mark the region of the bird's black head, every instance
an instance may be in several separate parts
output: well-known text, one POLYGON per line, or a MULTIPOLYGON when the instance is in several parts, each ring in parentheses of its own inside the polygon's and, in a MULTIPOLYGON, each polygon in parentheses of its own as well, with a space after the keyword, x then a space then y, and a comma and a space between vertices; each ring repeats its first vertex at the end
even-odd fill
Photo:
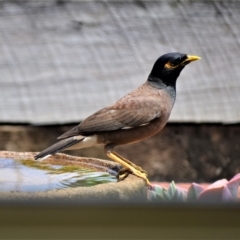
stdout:
POLYGON ((158 83, 163 84, 169 86, 169 85, 175 87, 177 78, 184 67, 191 62, 200 59, 200 57, 196 56, 187 55, 182 53, 172 52, 174 53, 169 53, 165 54, 158 58, 154 65, 152 70, 147 80, 157 86, 158 83))

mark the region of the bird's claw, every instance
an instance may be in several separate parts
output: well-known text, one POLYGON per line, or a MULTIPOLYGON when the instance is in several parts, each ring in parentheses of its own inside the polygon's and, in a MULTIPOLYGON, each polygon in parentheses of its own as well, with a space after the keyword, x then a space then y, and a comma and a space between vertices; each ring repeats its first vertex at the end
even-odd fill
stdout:
POLYGON ((126 168, 121 168, 119 171, 117 176, 118 182, 121 181, 122 181, 126 178, 127 178, 129 174, 134 174, 134 175, 139 177, 143 179, 146 183, 148 186, 152 186, 151 185, 147 177, 147 172, 141 168, 139 167, 135 169, 137 170, 135 171, 134 172, 126 168))
POLYGON ((121 168, 118 173, 117 177, 118 181, 122 181, 127 177, 128 177, 129 174, 132 173, 129 169, 123 168, 121 168))

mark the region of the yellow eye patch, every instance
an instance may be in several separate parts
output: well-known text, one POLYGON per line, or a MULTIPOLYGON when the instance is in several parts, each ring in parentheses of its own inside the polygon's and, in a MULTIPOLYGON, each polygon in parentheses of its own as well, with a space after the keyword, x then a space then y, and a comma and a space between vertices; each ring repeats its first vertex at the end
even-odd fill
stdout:
POLYGON ((177 67, 179 65, 173 65, 170 61, 168 62, 163 66, 167 69, 173 69, 177 67))

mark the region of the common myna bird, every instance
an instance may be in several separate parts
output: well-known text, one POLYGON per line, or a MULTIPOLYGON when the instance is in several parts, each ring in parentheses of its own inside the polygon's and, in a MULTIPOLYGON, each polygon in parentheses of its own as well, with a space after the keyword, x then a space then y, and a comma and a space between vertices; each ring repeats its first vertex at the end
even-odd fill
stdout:
POLYGON ((124 170, 118 177, 122 180, 129 172, 143 179, 150 186, 146 171, 114 152, 114 146, 136 142, 152 136, 158 133, 166 124, 174 104, 176 96, 176 81, 180 73, 186 65, 193 61, 201 59, 200 57, 188 55, 181 53, 174 52, 165 54, 157 59, 146 82, 136 89, 129 93, 114 104, 98 111, 84 120, 77 126, 68 131, 59 137, 60 141, 36 155, 34 159, 43 159, 64 150, 68 150, 91 147, 97 145, 103 145, 106 155, 114 161, 122 165, 124 170))

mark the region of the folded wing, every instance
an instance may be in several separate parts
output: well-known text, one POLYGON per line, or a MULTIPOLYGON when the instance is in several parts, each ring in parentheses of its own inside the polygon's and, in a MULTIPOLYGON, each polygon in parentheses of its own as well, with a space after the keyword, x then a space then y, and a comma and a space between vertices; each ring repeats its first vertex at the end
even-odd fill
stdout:
POLYGON ((161 112, 161 108, 159 103, 156 99, 152 98, 147 99, 142 97, 132 98, 127 101, 118 101, 115 105, 108 107, 104 108, 90 116, 83 121, 77 126, 73 128, 59 137, 58 139, 68 138, 69 137, 79 135, 91 135, 98 132, 107 131, 112 131, 120 129, 127 129, 137 127, 143 125, 149 124, 153 120, 160 117, 161 112))

